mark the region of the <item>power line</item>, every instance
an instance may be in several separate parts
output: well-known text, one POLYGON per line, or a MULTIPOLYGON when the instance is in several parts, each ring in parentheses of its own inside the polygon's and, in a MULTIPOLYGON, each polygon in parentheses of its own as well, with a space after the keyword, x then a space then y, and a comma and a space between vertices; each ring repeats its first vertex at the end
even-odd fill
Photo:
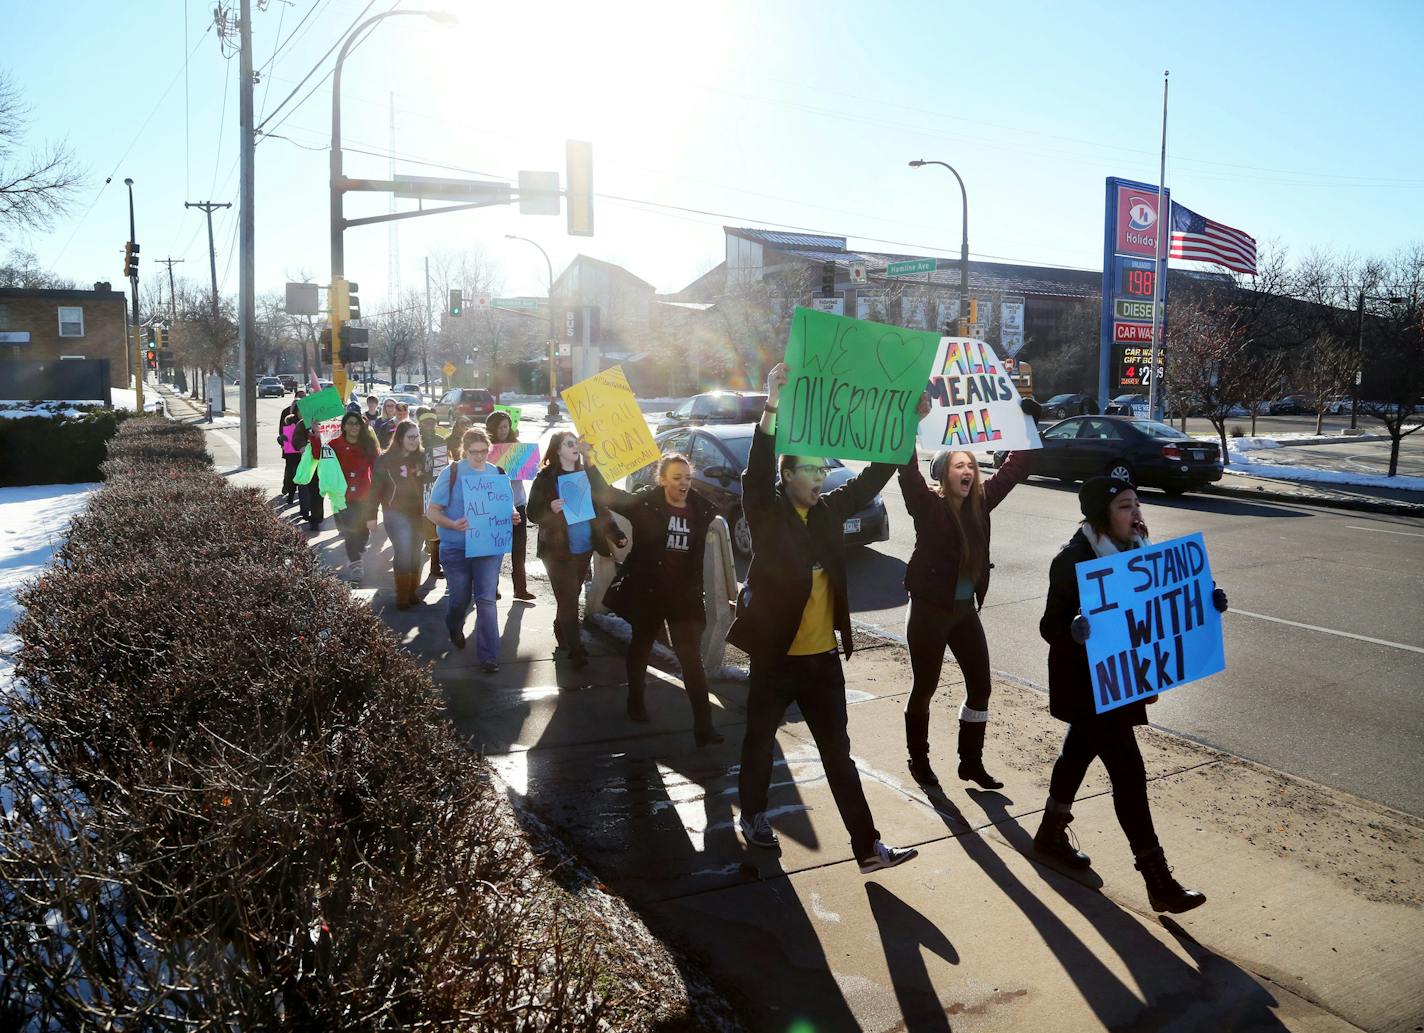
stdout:
POLYGON ((339 48, 348 33, 359 23, 374 4, 376 0, 367 0, 366 4, 347 29, 341 33, 332 45, 313 66, 297 85, 264 119, 255 129, 260 132, 269 120, 276 116, 311 77, 322 65, 331 54, 339 48))

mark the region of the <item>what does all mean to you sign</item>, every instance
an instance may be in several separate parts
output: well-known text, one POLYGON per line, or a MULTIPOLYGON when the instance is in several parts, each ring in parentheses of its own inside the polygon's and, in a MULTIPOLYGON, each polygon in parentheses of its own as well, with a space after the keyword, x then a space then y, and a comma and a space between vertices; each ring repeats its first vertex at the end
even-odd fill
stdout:
POLYGON ((1096 711, 1102 713, 1222 671, 1225 666, 1221 619, 1211 601, 1214 585, 1202 535, 1197 533, 1163 543, 1080 563, 1076 567, 1082 614, 1089 619, 1091 631, 1086 645, 1096 711))

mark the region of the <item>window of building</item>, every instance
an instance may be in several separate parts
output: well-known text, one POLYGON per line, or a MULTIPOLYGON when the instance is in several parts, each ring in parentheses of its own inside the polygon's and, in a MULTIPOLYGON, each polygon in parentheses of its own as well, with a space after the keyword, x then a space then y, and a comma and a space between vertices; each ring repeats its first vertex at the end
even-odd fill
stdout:
POLYGON ((4 330, 9 329, 9 306, 5 303, 0 303, 0 330, 4 330))
POLYGON ((59 337, 80 337, 84 336, 83 308, 79 306, 68 307, 62 306, 58 307, 59 337))

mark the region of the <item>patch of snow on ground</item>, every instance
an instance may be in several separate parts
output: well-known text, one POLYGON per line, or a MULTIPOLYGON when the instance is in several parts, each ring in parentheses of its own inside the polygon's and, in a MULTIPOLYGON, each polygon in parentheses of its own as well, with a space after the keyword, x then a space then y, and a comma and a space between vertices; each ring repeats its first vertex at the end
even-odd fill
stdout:
POLYGON ((1344 486, 1383 487, 1409 491, 1424 491, 1424 477, 1399 476, 1391 477, 1385 475, 1360 472, 1329 470, 1306 466, 1276 464, 1264 459, 1255 458, 1248 452, 1238 452, 1233 449, 1225 472, 1264 478, 1306 483, 1330 484, 1344 486))

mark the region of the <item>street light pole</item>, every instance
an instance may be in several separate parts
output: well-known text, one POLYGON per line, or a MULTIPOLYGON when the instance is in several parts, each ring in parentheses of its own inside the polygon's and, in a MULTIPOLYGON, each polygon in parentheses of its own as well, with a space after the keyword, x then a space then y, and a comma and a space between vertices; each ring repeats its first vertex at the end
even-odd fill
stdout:
POLYGON ((938 165, 947 169, 953 174, 959 185, 961 191, 963 216, 962 220, 959 322, 959 336, 967 336, 969 331, 969 260, 967 222, 967 192, 963 181, 958 172, 950 165, 942 161, 921 159, 908 162, 910 167, 917 168, 927 165, 938 165))
MULTIPOLYGON (((135 261, 130 277, 132 315, 131 322, 132 341, 126 351, 131 356, 130 365, 134 374, 136 410, 141 414, 144 410, 143 384, 144 372, 139 336, 138 279, 137 265, 135 261)), ((124 180, 128 191, 130 226, 130 236, 129 241, 132 249, 137 250, 136 239, 134 202, 131 177, 124 180)))
POLYGON ((506 234, 506 239, 525 241, 537 248, 546 261, 548 283, 546 297, 546 306, 548 310, 548 335, 547 344, 549 368, 548 375, 548 387, 551 404, 557 395, 555 320, 552 302, 552 289, 553 285, 552 264, 547 253, 543 247, 531 239, 511 234, 506 234))
POLYGON ((1356 358, 1355 382, 1353 386, 1350 429, 1356 430, 1363 365, 1363 340, 1364 308, 1366 300, 1371 300, 1399 304, 1406 300, 1401 297, 1367 295, 1362 287, 1358 297, 1357 310, 1356 358))

